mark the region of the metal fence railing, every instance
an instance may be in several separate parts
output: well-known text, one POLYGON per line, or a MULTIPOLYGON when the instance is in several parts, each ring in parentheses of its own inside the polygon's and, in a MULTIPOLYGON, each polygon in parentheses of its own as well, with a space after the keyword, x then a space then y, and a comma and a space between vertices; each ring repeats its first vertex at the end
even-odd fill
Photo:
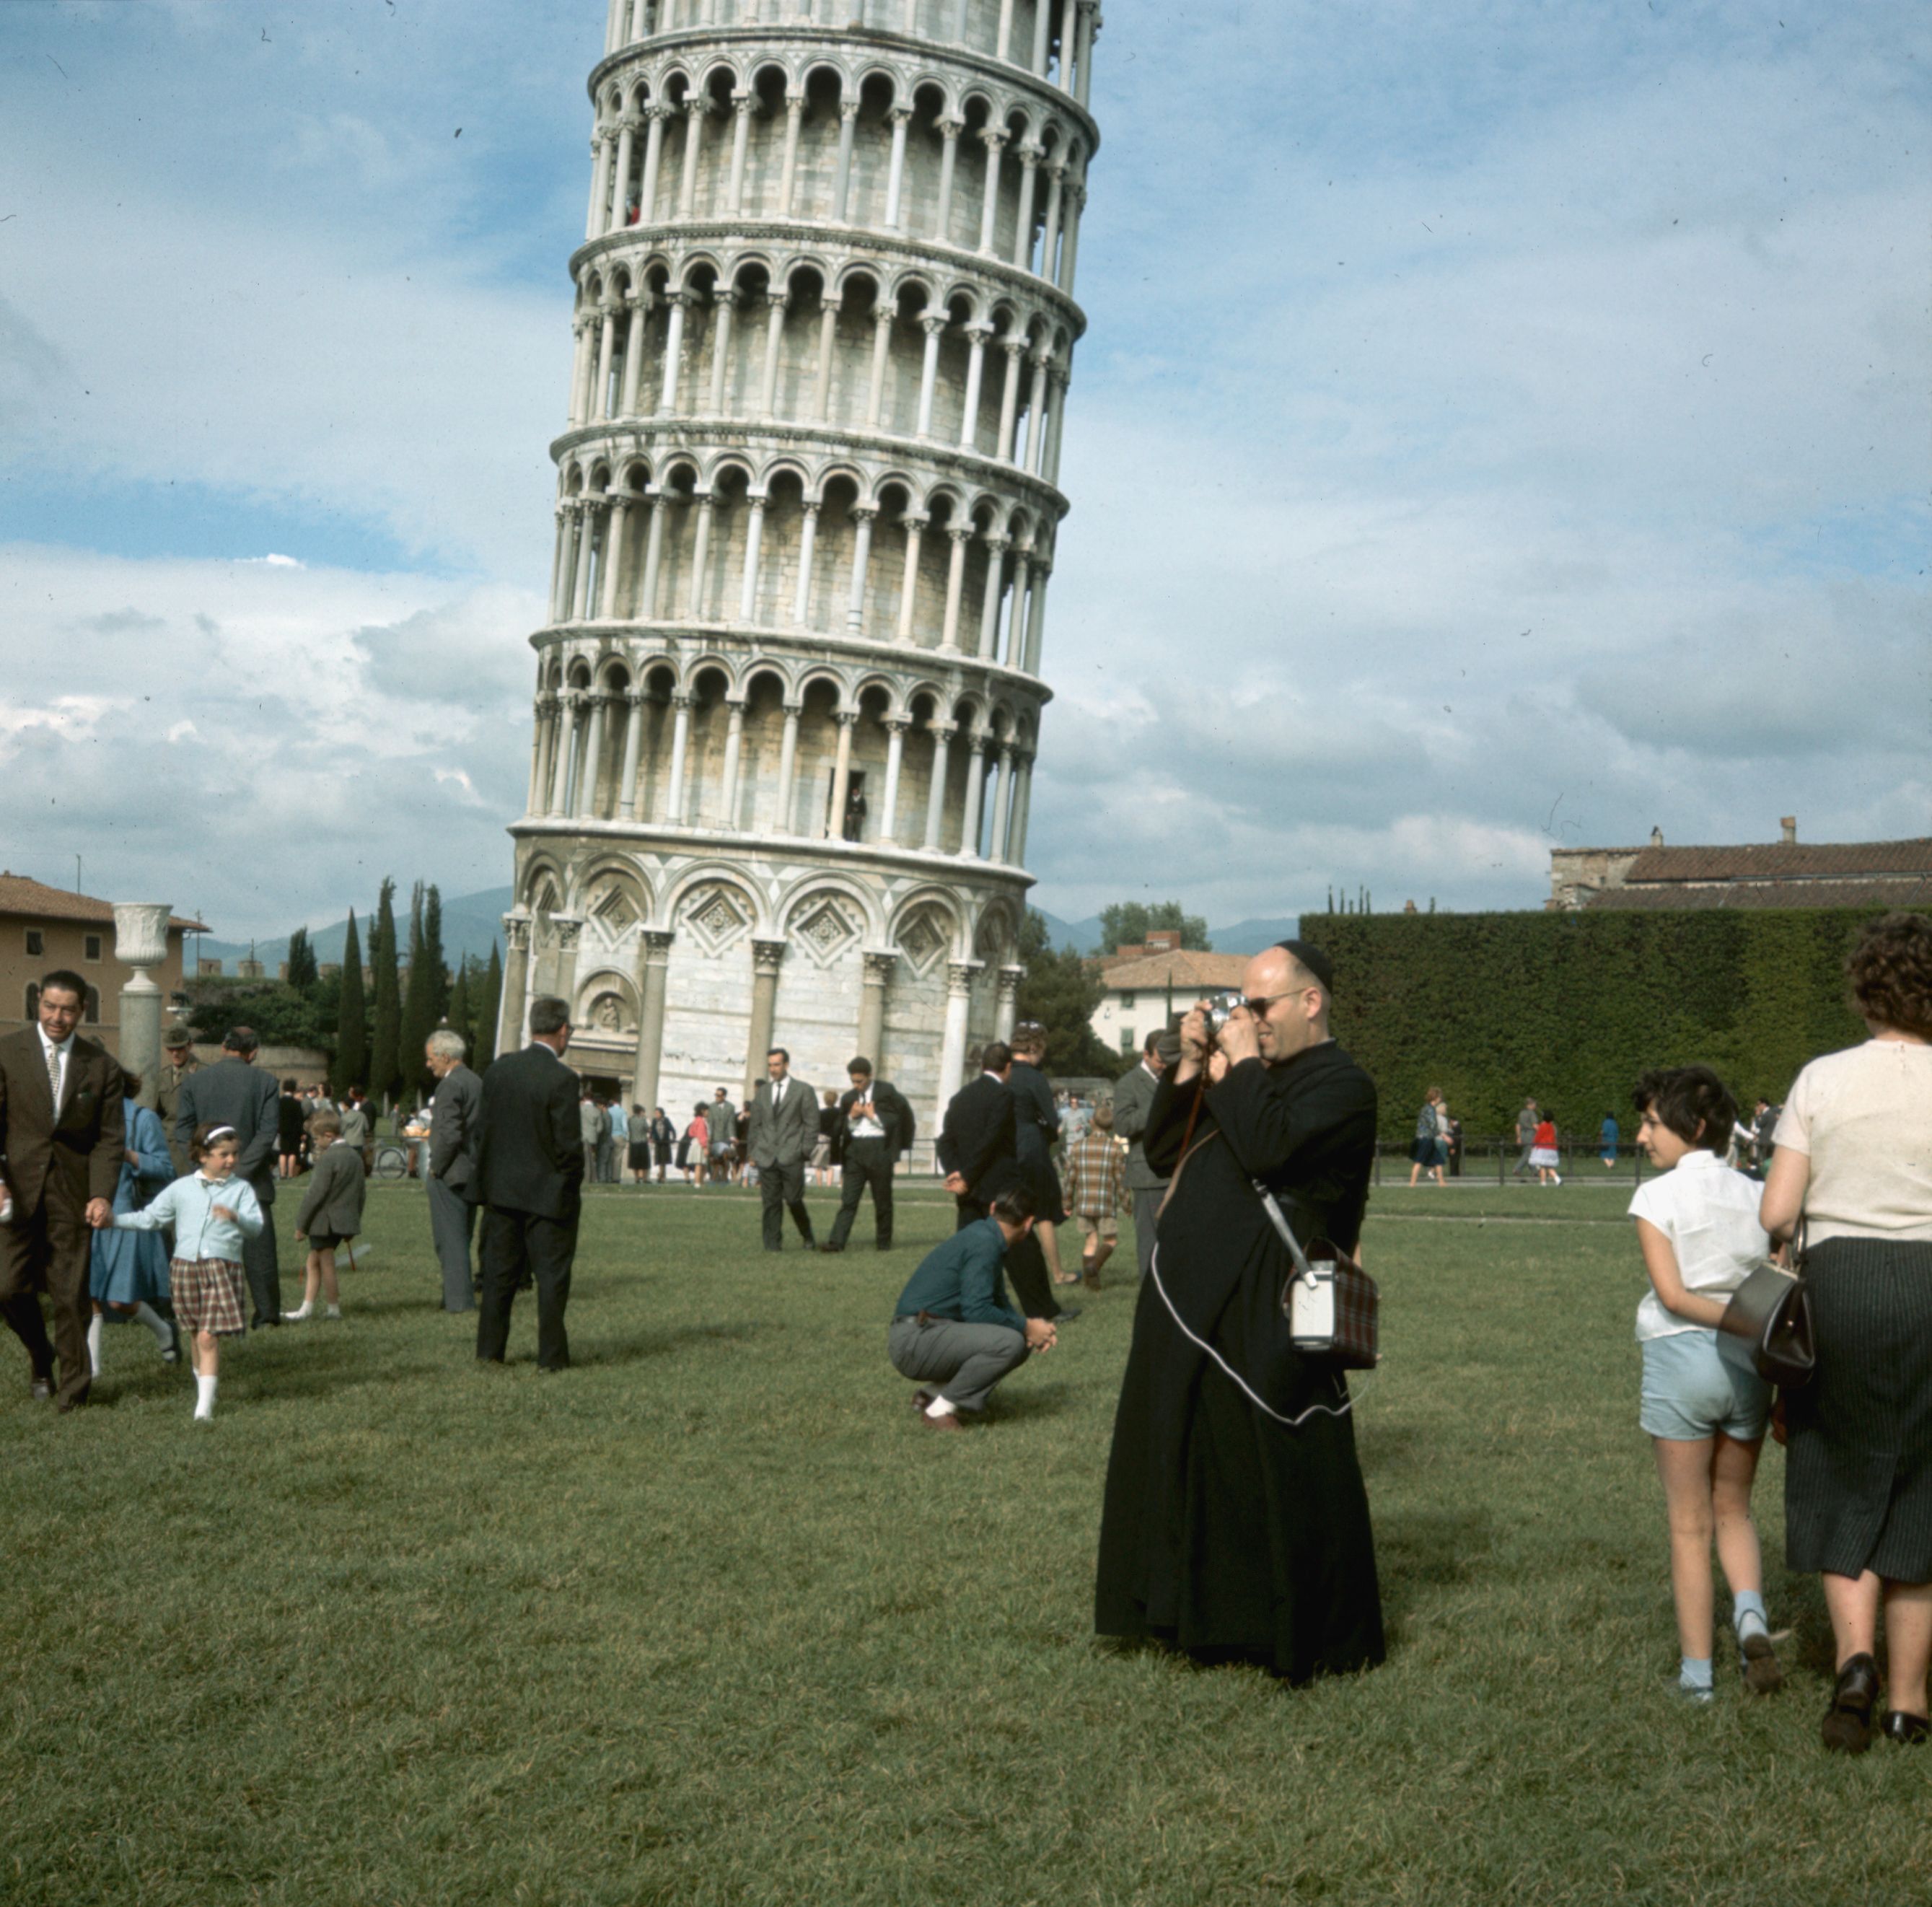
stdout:
MULTIPOLYGON (((1446 1175, 1450 1179, 1505 1185, 1511 1182, 1537 1183, 1537 1170, 1528 1164, 1526 1151, 1513 1134, 1495 1137, 1462 1137, 1452 1146, 1446 1175)), ((1633 1144, 1622 1142, 1614 1149, 1615 1165, 1606 1167, 1602 1143, 1577 1136, 1558 1137, 1559 1174, 1565 1182, 1641 1184, 1649 1167, 1642 1152, 1633 1144)), ((1374 1183, 1406 1183, 1414 1163, 1408 1142, 1388 1139, 1376 1142, 1374 1183)))

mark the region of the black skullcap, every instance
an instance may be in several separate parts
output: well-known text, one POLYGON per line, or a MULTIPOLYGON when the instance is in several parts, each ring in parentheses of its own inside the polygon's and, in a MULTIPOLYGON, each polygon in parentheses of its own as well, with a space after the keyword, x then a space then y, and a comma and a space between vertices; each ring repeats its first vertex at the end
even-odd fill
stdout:
POLYGON ((1275 943, 1277 947, 1290 953, 1292 957, 1318 981, 1325 993, 1334 993, 1333 965, 1324 950, 1310 943, 1298 939, 1289 939, 1275 943))

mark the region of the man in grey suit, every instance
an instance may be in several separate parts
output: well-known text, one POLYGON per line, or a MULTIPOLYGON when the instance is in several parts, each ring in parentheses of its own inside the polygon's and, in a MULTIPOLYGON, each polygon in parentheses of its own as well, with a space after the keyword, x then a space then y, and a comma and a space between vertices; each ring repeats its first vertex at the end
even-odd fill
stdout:
POLYGON ((706 1112, 710 1176, 714 1182, 730 1183, 736 1140, 736 1111, 723 1086, 715 1089, 713 1104, 706 1112))
POLYGON ((803 1201, 806 1165, 818 1139, 818 1097, 811 1086, 789 1075, 789 1053, 783 1048, 772 1048, 767 1054, 767 1078, 757 1087, 749 1114, 748 1152, 758 1170, 762 1206, 764 1248, 770 1252, 783 1249, 783 1208, 788 1207, 806 1249, 814 1249, 815 1240, 809 1213, 803 1201))
POLYGON ((174 1137, 185 1146, 200 1124, 220 1124, 233 1128, 238 1149, 234 1176, 250 1184, 262 1210, 263 1225, 258 1236, 244 1240, 243 1261, 254 1312, 251 1328, 278 1327, 282 1321, 277 1245, 272 1209, 279 1122, 279 1093, 276 1079, 252 1064, 260 1043, 253 1029, 239 1026, 230 1029, 222 1042, 223 1058, 213 1066, 191 1071, 180 1083, 174 1137))
POLYGON ((425 1045, 428 1068, 439 1081, 431 1104, 431 1126, 427 1188, 434 1245, 442 1271, 442 1307, 448 1312, 469 1312, 476 1308, 470 1251, 477 1209, 464 1194, 473 1173, 482 1095, 482 1080, 463 1063, 466 1048, 461 1036, 446 1027, 430 1035, 425 1045))
POLYGON ((1168 1185, 1147 1161, 1142 1141, 1159 1081, 1178 1056, 1178 1037, 1171 1031, 1150 1032, 1144 1041, 1142 1062, 1114 1083, 1113 1102, 1114 1132, 1130 1142, 1126 1168, 1126 1183, 1132 1196, 1137 1257, 1142 1277, 1146 1277, 1154 1248, 1156 1221, 1168 1185))

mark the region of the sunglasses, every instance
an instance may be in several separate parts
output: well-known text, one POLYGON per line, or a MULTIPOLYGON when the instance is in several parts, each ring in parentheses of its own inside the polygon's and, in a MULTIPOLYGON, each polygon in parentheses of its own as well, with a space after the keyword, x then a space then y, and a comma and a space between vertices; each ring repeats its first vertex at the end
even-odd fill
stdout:
POLYGON ((1295 989, 1271 996, 1245 998, 1238 1002, 1238 1006, 1257 1019, 1264 1018, 1272 1005, 1292 997, 1306 990, 1295 989))

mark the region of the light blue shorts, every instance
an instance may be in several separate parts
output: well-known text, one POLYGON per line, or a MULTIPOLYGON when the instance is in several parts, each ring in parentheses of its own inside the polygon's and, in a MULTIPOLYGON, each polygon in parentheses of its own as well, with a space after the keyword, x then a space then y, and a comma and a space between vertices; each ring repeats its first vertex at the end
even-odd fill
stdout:
POLYGON ((1755 1370, 1750 1348, 1740 1340, 1712 1331, 1700 1329, 1643 1341, 1640 1426, 1652 1437, 1680 1440, 1708 1439, 1719 1431, 1738 1441, 1756 1441, 1764 1436, 1772 1401, 1772 1387, 1755 1370))

